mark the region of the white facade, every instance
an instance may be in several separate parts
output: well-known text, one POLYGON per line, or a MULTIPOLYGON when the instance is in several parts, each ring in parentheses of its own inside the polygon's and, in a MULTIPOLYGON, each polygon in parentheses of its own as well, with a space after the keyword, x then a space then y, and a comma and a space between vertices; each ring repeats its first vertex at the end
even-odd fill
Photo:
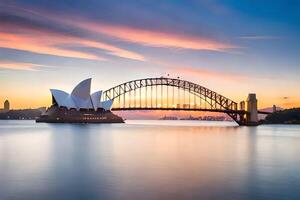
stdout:
POLYGON ((92 105, 95 111, 97 111, 98 108, 101 107, 101 102, 98 100, 101 99, 102 93, 102 91, 96 91, 98 92, 93 92, 95 93, 91 94, 91 97, 92 105))
POLYGON ((106 101, 100 102, 100 107, 101 107, 106 110, 110 110, 112 106, 113 102, 113 100, 108 100, 106 101))
POLYGON ((53 99, 53 103, 55 103, 56 102, 59 107, 65 107, 69 109, 73 108, 77 110, 84 109, 93 109, 96 111, 100 108, 104 109, 105 110, 111 110, 112 104, 113 104, 113 100, 109 100, 101 102, 102 91, 98 91, 93 93, 94 94, 90 94, 91 84, 91 78, 84 80, 77 85, 70 94, 64 91, 55 89, 50 89, 53 99))

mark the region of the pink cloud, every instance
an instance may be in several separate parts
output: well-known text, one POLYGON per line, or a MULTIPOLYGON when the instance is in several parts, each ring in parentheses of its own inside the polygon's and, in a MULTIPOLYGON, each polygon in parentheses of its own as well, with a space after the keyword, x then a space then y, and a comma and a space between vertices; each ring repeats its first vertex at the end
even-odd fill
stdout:
MULTIPOLYGON (((137 53, 130 51, 125 50, 112 45, 100 42, 91 41, 87 40, 81 40, 77 42, 80 43, 78 44, 84 45, 88 47, 92 47, 102 49, 107 50, 109 54, 124 58, 125 58, 136 60, 143 61, 145 60, 144 56, 141 55, 137 53)), ((76 42, 75 40, 74 42, 76 42)))
POLYGON ((36 68, 42 67, 46 67, 43 65, 36 64, 24 62, 5 61, 0 61, 0 68, 4 69, 17 70, 33 71, 37 71, 38 69, 36 68))
POLYGON ((49 37, 47 38, 51 40, 43 40, 44 37, 37 37, 26 35, 19 34, 5 33, 0 33, 0 47, 2 48, 6 48, 20 50, 27 51, 35 53, 66 57, 77 58, 89 59, 96 60, 103 60, 95 55, 94 55, 82 52, 75 51, 62 49, 58 47, 53 46, 59 43, 55 41, 55 37, 49 37))
POLYGON ((84 21, 69 21, 67 22, 79 27, 102 34, 112 37, 117 38, 121 40, 144 45, 148 46, 159 47, 175 48, 188 49, 198 50, 221 51, 225 51, 231 49, 240 48, 234 45, 228 44, 211 39, 186 35, 182 35, 174 33, 167 33, 163 32, 146 30, 119 25, 116 25, 104 23, 95 23, 84 21))
MULTIPOLYGON (((59 46, 66 45, 78 45, 100 49, 105 50, 109 54, 120 57, 130 59, 143 61, 146 59, 141 55, 131 51, 125 50, 116 46, 102 42, 92 40, 73 36, 68 36, 60 34, 52 33, 48 33, 44 31, 35 30, 31 30, 26 28, 18 28, 19 33, 14 33, 0 32, 0 48, 6 48, 27 51, 35 53, 74 58, 78 58, 94 60, 106 60, 106 58, 90 53, 74 50, 65 49, 59 46)), ((7 26, 7 28, 12 28, 14 27, 7 26)))

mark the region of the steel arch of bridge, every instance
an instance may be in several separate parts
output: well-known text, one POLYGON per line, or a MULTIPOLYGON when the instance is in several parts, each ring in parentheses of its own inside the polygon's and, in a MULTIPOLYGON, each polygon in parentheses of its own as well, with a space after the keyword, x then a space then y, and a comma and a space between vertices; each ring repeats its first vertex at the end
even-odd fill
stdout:
MULTIPOLYGON (((142 106, 142 104, 136 105, 125 105, 125 102, 122 106, 117 107, 113 107, 112 110, 175 110, 198 111, 206 111, 227 113, 229 116, 239 124, 241 124, 244 118, 245 110, 237 110, 237 103, 228 98, 209 89, 200 85, 193 83, 189 81, 171 78, 159 77, 161 78, 151 78, 139 79, 126 82, 111 88, 103 92, 103 100, 114 100, 119 99, 119 105, 122 98, 124 103, 126 99, 126 94, 130 94, 127 98, 131 98, 127 100, 131 101, 134 97, 134 102, 136 102, 136 97, 141 101, 141 91, 138 97, 137 96, 135 92, 144 88, 146 89, 146 99, 147 97, 147 88, 151 87, 151 105, 146 105, 142 106), (158 90, 157 86, 161 86, 161 93, 163 96, 163 91, 162 86, 172 87, 186 91, 188 91, 189 95, 193 95, 205 101, 210 107, 208 108, 197 108, 193 107, 189 102, 188 107, 185 106, 181 107, 171 107, 168 105, 165 107, 157 105, 157 99, 155 105, 152 104, 153 92, 153 87, 155 91, 155 97, 156 99, 158 90), (134 92, 134 93, 133 98, 130 93, 134 92)), ((167 102, 169 102, 168 98, 168 91, 167 94, 167 102)), ((174 100, 174 93, 172 97, 174 100)))

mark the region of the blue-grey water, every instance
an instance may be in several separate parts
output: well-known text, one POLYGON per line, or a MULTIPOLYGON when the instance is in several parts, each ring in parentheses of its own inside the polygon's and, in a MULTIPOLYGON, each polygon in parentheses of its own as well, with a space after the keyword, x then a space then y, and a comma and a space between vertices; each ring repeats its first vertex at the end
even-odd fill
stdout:
POLYGON ((146 199, 271 199, 300 199, 300 126, 278 125, 267 125, 255 127, 237 127, 231 122, 168 121, 129 121, 125 124, 37 124, 33 121, 0 121, 0 200, 19 200, 101 199, 141 200, 146 199))

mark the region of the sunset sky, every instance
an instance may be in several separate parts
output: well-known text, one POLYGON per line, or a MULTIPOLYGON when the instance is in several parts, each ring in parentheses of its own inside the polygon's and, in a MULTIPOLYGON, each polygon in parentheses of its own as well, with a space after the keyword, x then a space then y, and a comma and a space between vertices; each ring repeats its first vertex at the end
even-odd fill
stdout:
POLYGON ((134 79, 165 76, 178 77, 200 84, 238 102, 245 99, 250 92, 256 92, 260 108, 269 107, 275 104, 283 108, 300 107, 300 1, 284 0, 257 1, 253 0, 243 1, 229 0, 225 1, 203 0, 126 1, 78 0, 0 0, 0 108, 5 99, 10 100, 12 108, 32 108, 51 105, 50 87, 70 91, 80 81, 89 77, 93 78, 92 90, 104 90, 121 83, 134 79))

